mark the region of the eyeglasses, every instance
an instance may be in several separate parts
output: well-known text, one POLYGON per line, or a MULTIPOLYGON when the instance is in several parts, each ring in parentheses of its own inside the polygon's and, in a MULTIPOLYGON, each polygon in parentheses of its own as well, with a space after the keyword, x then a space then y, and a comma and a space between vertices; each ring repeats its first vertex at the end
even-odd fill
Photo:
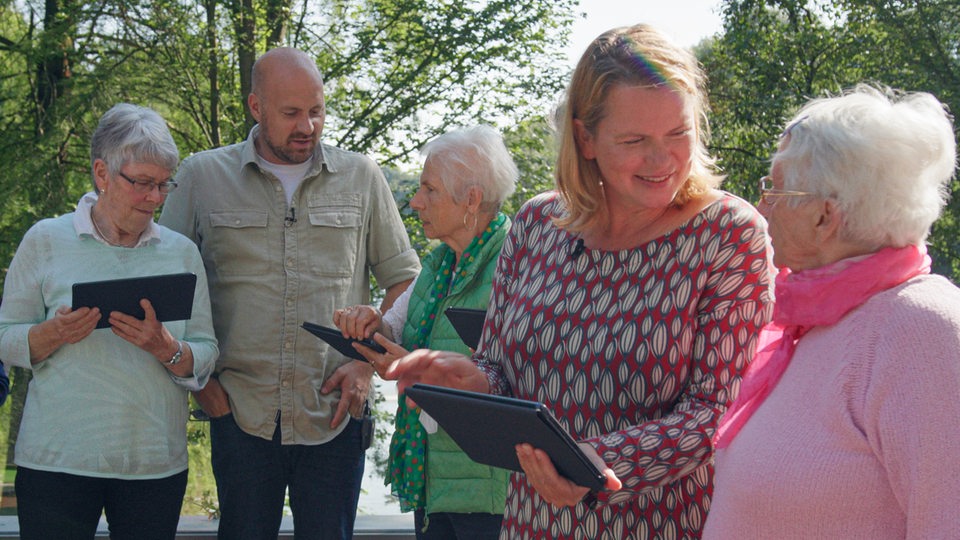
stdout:
POLYGON ((761 201, 767 204, 772 204, 776 201, 775 197, 790 196, 798 196, 815 195, 815 193, 802 191, 784 190, 774 188, 772 184, 772 178, 769 176, 765 176, 759 179, 760 197, 761 201))
POLYGON ((147 180, 139 180, 132 179, 123 173, 118 171, 118 175, 131 184, 135 192, 142 194, 151 193, 155 187, 157 188, 161 194, 167 194, 175 189, 179 185, 173 181, 168 181, 157 183, 147 180))

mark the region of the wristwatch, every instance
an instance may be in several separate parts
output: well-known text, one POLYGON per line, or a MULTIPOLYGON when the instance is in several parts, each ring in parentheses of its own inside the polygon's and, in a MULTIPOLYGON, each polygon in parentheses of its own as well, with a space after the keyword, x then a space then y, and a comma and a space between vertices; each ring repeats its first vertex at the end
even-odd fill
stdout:
POLYGON ((181 360, 183 351, 182 342, 178 341, 178 346, 177 350, 169 360, 164 364, 171 366, 178 364, 181 360))

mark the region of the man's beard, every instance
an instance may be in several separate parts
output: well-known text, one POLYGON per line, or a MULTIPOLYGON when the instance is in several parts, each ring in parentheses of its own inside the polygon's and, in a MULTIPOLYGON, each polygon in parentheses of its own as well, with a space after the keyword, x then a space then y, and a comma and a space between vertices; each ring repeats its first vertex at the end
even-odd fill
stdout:
MULTIPOLYGON (((308 149, 295 151, 288 149, 287 145, 275 145, 269 138, 265 138, 266 144, 273 154, 282 160, 290 164, 300 164, 310 159, 316 147, 317 141, 313 139, 313 143, 308 149)), ((291 139, 299 138, 296 134, 291 139)))

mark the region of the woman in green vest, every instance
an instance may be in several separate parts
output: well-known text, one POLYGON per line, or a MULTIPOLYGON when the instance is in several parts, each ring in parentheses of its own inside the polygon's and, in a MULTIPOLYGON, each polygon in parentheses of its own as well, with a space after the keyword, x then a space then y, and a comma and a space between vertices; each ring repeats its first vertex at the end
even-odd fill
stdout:
MULTIPOLYGON (((349 338, 372 337, 393 351, 389 339, 409 350, 427 348, 470 353, 443 312, 450 307, 487 308, 496 262, 511 221, 500 210, 502 202, 514 192, 518 171, 498 132, 486 125, 445 133, 424 146, 425 161, 418 190, 409 205, 419 214, 426 237, 440 242, 423 260, 420 276, 383 316, 373 306, 354 306, 335 311, 334 322, 349 338)), ((509 471, 473 463, 441 428, 425 416, 422 424, 419 408, 410 408, 400 396, 390 451, 389 483, 404 512, 414 511, 417 539, 497 539, 505 503, 509 471)), ((361 345, 355 346, 380 370, 403 353, 381 355, 361 345)))

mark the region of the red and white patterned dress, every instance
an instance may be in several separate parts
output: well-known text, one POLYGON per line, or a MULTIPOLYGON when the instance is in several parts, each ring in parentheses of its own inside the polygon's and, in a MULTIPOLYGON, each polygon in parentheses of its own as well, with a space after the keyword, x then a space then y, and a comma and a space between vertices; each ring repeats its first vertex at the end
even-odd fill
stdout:
POLYGON ((622 491, 600 493, 594 509, 584 503, 562 509, 545 502, 530 488, 522 474, 512 475, 501 539, 515 540, 528 538, 633 539, 699 537, 709 506, 713 474, 711 437, 755 348, 759 330, 772 314, 772 276, 765 222, 751 205, 727 193, 674 231, 633 249, 614 251, 585 249, 574 258, 577 237, 555 226, 550 218, 564 212, 558 197, 551 192, 534 198, 521 209, 500 254, 487 323, 476 360, 491 380, 493 392, 544 402, 576 439, 590 441, 624 484, 622 491))

